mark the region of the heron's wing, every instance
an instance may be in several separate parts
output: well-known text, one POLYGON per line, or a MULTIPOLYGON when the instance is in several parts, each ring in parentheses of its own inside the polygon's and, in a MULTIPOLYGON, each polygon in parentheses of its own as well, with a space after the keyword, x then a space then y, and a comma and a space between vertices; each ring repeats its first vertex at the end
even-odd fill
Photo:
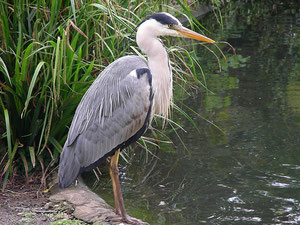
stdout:
POLYGON ((152 92, 151 75, 144 60, 139 57, 124 57, 116 61, 106 68, 93 83, 84 96, 78 106, 69 131, 68 138, 65 144, 61 157, 59 176, 63 187, 66 186, 77 177, 80 169, 85 168, 89 168, 90 166, 106 156, 118 147, 124 147, 128 141, 132 141, 135 134, 142 135, 148 125, 151 115, 152 99, 153 97, 152 92))
POLYGON ((130 73, 135 70, 141 68, 146 68, 148 67, 146 63, 142 58, 135 56, 126 56, 128 57, 123 57, 115 61, 106 68, 98 77, 84 95, 76 110, 68 135, 67 144, 71 145, 79 135, 92 126, 90 125, 99 123, 102 124, 114 114, 116 109, 121 109, 133 102, 130 98, 139 91, 149 92, 146 86, 149 85, 147 80, 144 79, 140 80, 133 76, 130 76, 130 73))

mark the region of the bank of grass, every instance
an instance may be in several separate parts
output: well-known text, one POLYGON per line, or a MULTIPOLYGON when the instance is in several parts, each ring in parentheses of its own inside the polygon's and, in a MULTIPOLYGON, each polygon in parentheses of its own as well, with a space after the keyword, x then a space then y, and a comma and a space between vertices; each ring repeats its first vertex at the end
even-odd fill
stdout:
MULTIPOLYGON (((141 3, 137 1, 78 1, 74 0, 68 1, 50 1, 38 0, 34 1, 18 0, 16 1, 0 1, 0 132, 1 136, 0 155, 0 174, 4 189, 8 179, 16 173, 24 171, 28 183, 30 170, 38 169, 43 171, 42 183, 47 174, 59 160, 59 155, 67 136, 67 132, 77 105, 85 92, 98 74, 111 62, 122 56, 129 54, 140 54, 134 40, 134 35, 130 36, 136 25, 144 18, 154 12, 167 11, 177 16, 182 13, 188 14, 190 21, 194 20, 189 12, 187 4, 182 4, 180 0, 175 8, 167 1, 146 1, 141 3)), ((200 66, 191 53, 182 48, 172 47, 170 51, 171 61, 181 61, 181 63, 173 66, 176 84, 184 88, 189 87, 188 81, 198 82, 205 87, 204 79, 200 82, 198 77, 195 73, 200 66)), ((193 23, 194 27, 199 27, 200 23, 193 23)))

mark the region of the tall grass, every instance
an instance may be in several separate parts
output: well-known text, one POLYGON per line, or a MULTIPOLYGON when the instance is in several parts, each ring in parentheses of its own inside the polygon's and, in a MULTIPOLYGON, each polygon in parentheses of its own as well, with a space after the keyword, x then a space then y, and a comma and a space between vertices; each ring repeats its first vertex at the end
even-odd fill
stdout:
MULTIPOLYGON (((112 61, 124 55, 139 52, 131 35, 136 25, 146 16, 158 11, 169 11, 177 16, 181 11, 166 5, 167 1, 159 1, 138 3, 140 1, 99 1, 95 0, 83 1, 72 0, 68 1, 59 0, 55 1, 34 0, 0 1, 0 129, 1 135, 0 154, 0 172, 4 187, 9 177, 13 178, 20 170, 25 172, 28 181, 30 172, 37 168, 43 170, 43 179, 53 165, 57 163, 75 110, 82 96, 100 71, 112 61)), ((187 77, 191 77, 199 82, 198 77, 194 75, 197 64, 194 58, 185 50, 178 48, 170 48, 171 60, 182 61, 181 66, 176 65, 175 70, 177 85, 186 86, 187 77)), ((177 5, 182 7, 182 12, 189 12, 187 5, 181 4, 179 0, 177 5)))

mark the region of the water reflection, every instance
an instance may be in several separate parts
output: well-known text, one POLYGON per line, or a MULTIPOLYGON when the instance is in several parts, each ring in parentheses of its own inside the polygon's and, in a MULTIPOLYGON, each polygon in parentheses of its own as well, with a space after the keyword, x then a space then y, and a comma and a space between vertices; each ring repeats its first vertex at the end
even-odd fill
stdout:
MULTIPOLYGON (((174 132, 170 134, 175 145, 162 145, 162 150, 154 151, 155 157, 142 151, 129 152, 131 164, 121 163, 121 180, 126 204, 129 214, 154 224, 199 224, 203 223, 216 224, 300 224, 300 95, 299 30, 296 26, 296 15, 283 14, 276 17, 266 17, 259 21, 245 21, 226 18, 225 30, 220 31, 221 39, 227 38, 238 50, 238 56, 228 56, 229 60, 222 63, 222 73, 215 73, 216 65, 211 68, 212 73, 207 75, 207 82, 214 95, 204 93, 185 100, 185 104, 219 126, 227 135, 205 121, 195 117, 200 133, 196 132, 190 123, 179 115, 174 115, 174 120, 190 132, 178 131, 187 148, 183 147, 174 132)), ((113 205, 110 181, 104 175, 98 188, 100 195, 113 205)), ((208 65, 213 58, 205 55, 202 63, 208 65)))

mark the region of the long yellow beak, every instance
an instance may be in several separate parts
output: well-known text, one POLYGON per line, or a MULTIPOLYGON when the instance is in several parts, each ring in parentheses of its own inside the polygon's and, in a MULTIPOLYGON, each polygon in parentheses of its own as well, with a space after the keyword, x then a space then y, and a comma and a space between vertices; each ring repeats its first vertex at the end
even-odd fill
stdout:
POLYGON ((178 33, 180 36, 193 39, 205 42, 214 43, 215 41, 207 37, 197 33, 187 28, 181 26, 179 27, 179 26, 174 28, 178 33))

